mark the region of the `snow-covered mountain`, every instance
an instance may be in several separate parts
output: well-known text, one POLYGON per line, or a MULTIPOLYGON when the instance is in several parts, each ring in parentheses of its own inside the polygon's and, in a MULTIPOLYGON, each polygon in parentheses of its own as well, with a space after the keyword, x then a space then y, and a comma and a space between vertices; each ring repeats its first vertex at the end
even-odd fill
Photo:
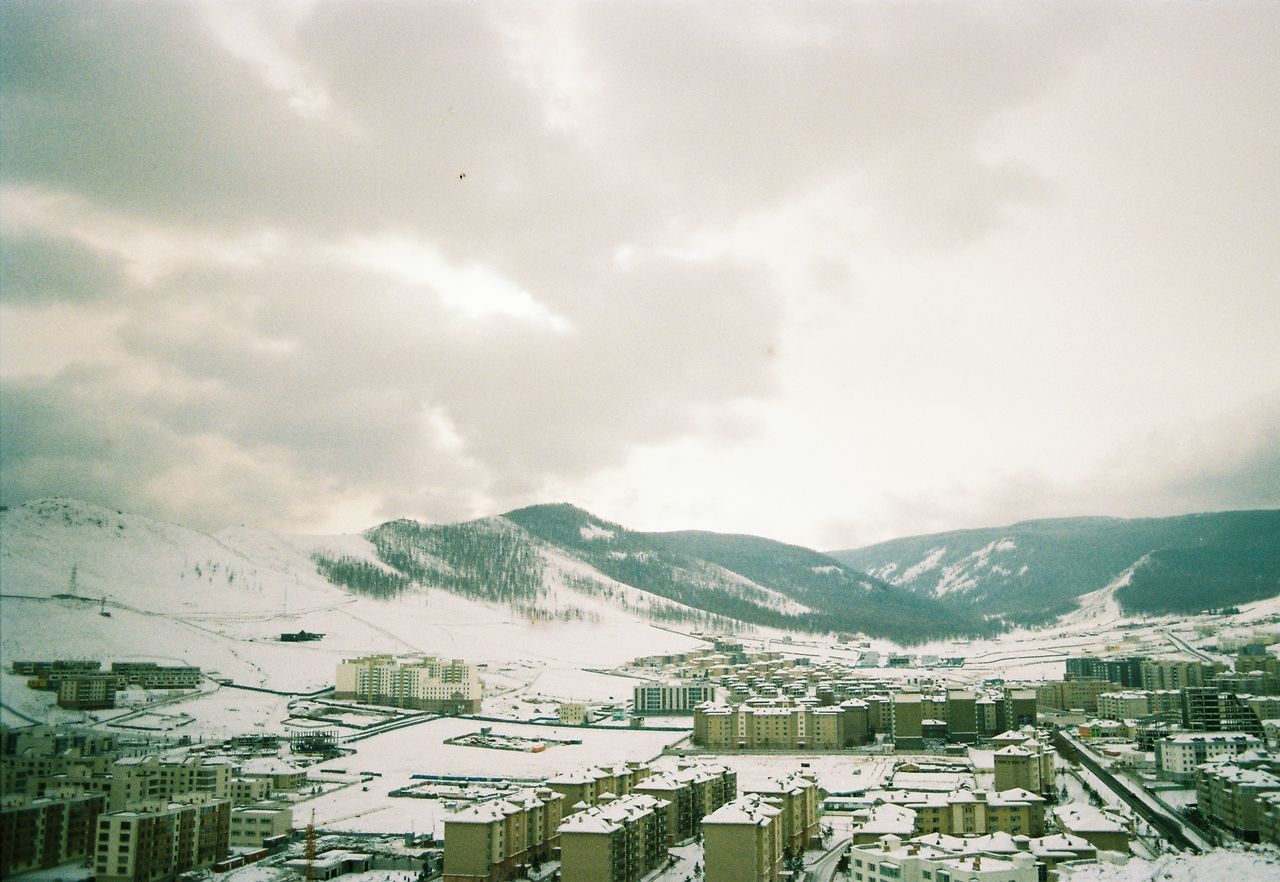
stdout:
POLYGON ((1158 519, 1081 518, 1029 521, 1005 527, 961 531, 899 539, 860 549, 831 552, 832 557, 903 589, 968 606, 989 615, 1002 615, 1015 622, 1038 623, 1073 611, 1084 595, 1103 590, 1129 615, 1182 613, 1246 603, 1280 594, 1280 510, 1210 513, 1158 519))
POLYGON ((54 657, 193 663, 238 683, 287 691, 311 691, 331 684, 339 659, 369 652, 424 652, 484 661, 495 671, 510 663, 561 666, 577 662, 609 666, 641 654, 674 651, 702 644, 650 625, 650 614, 657 603, 678 611, 678 605, 617 583, 548 548, 542 561, 544 579, 536 617, 514 604, 476 599, 426 584, 391 597, 369 597, 330 583, 317 569, 316 557, 352 559, 383 568, 373 543, 365 536, 290 537, 239 527, 211 534, 74 500, 50 499, 25 504, 0 512, 0 699, 10 709, 35 695, 10 671, 13 660, 54 657), (326 634, 319 642, 282 643, 279 634, 302 629, 326 634))

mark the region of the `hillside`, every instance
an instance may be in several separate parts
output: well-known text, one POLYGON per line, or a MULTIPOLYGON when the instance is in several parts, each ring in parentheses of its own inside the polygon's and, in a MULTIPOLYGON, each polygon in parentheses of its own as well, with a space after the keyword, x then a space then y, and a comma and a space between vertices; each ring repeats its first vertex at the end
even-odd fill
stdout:
POLYGON ((1114 583, 1114 599, 1127 615, 1189 613, 1208 608, 1242 604, 1280 594, 1280 510, 1199 514, 1159 519, 1078 518, 1029 521, 998 528, 977 529, 898 539, 859 549, 830 552, 834 558, 917 595, 946 600, 984 614, 1005 613, 1010 621, 1029 624, 1041 623, 1074 610, 1079 597, 1114 583))
POLYGON ((999 626, 967 609, 897 588, 816 551, 757 537, 699 532, 637 533, 566 504, 535 506, 510 512, 503 516, 544 541, 565 550, 615 580, 688 605, 743 621, 808 632, 851 631, 911 644, 938 636, 990 634, 999 626))
MULTIPOLYGON (((642 654, 691 648, 700 642, 649 625, 655 619, 684 616, 698 627, 712 618, 610 581, 548 548, 537 551, 541 580, 534 616, 519 604, 468 597, 461 593, 397 578, 378 558, 378 548, 365 536, 288 537, 240 526, 212 534, 75 500, 47 498, 0 511, 0 699, 8 712, 46 714, 49 695, 25 689, 25 679, 9 673, 12 660, 64 656, 102 660, 134 659, 195 664, 241 684, 290 691, 309 691, 331 684, 337 660, 371 652, 426 652, 487 662, 495 672, 514 664, 553 691, 565 672, 585 664, 609 666, 642 654), (316 558, 341 562, 347 573, 385 572, 400 589, 384 595, 339 587, 320 574, 316 558), (279 634, 302 629, 326 635, 319 643, 281 644, 279 634)), ((494 673, 493 681, 502 686, 511 676, 494 673)))

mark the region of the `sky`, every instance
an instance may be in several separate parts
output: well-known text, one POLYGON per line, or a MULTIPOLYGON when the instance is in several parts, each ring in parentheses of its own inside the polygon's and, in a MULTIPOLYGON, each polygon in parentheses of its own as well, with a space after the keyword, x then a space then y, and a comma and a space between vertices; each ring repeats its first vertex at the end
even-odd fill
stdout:
POLYGON ((1057 515, 1149 516, 1280 504, 1280 5, 1273 2, 537 2, 14 2, 0 4, 0 504, 67 495, 211 530, 238 523, 291 533, 357 531, 394 517, 450 522, 564 500, 635 529, 700 529, 752 533, 830 550, 894 537, 1057 515))

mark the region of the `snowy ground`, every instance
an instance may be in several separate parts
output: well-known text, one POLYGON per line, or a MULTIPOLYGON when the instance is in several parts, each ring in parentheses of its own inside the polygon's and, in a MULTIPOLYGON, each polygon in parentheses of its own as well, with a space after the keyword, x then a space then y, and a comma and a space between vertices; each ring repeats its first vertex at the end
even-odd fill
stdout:
POLYGON ((1061 882, 1229 882, 1263 882, 1280 879, 1280 853, 1271 848, 1257 848, 1250 851, 1236 851, 1218 850, 1202 855, 1165 855, 1152 860, 1133 858, 1121 866, 1104 863, 1072 865, 1059 868, 1061 882))
POLYGON ((372 774, 374 780, 354 785, 297 804, 294 817, 303 823, 314 808, 317 824, 331 829, 370 833, 442 832, 442 819, 447 813, 441 801, 387 796, 389 792, 413 783, 413 774, 462 775, 494 777, 541 778, 598 765, 653 759, 668 745, 687 736, 682 733, 624 729, 604 730, 489 723, 446 718, 379 735, 353 745, 357 753, 324 763, 320 768, 372 774), (493 732, 530 738, 575 739, 583 743, 550 747, 540 753, 504 751, 445 744, 446 739, 480 730, 480 725, 491 727, 493 732))

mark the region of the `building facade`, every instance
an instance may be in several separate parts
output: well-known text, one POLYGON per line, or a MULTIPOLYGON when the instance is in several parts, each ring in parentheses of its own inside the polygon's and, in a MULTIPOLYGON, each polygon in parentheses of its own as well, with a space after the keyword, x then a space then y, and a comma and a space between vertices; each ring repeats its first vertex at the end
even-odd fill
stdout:
POLYGON ((459 660, 446 660, 430 656, 401 659, 387 655, 376 655, 342 661, 337 667, 334 698, 372 704, 448 713, 477 713, 481 707, 482 685, 475 665, 459 660))

